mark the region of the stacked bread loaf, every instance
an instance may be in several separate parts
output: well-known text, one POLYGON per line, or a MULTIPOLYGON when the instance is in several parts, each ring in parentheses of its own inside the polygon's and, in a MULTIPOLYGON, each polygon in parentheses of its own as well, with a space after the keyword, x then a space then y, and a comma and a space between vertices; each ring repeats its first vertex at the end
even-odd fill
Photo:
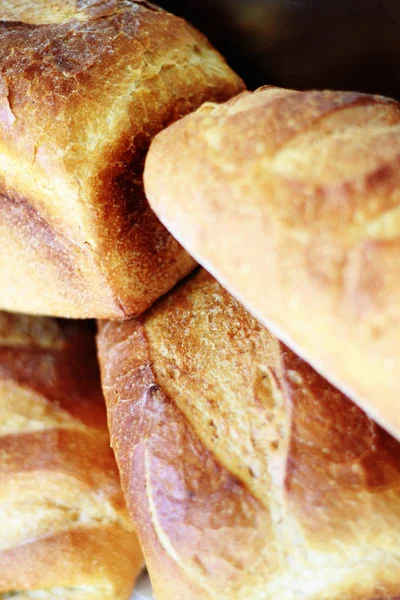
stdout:
POLYGON ((142 186, 143 161, 152 136, 162 128, 207 100, 225 100, 242 89, 242 84, 202 36, 182 21, 145 2, 125 0, 22 1, 6 0, 0 29, 1 67, 0 175, 1 179, 0 234, 8 243, 8 250, 0 258, 1 304, 4 309, 66 317, 124 317, 140 313, 193 268, 194 262, 162 226, 147 205, 142 186))
POLYGON ((206 272, 201 271, 160 301, 140 319, 121 323, 111 322, 100 325, 99 352, 113 446, 118 460, 124 492, 134 518, 155 589, 156 598, 172 600, 201 599, 338 599, 374 600, 399 597, 400 580, 400 444, 265 329, 206 272))
POLYGON ((82 325, 60 323, 53 319, 39 318, 0 313, 0 597, 76 600, 125 600, 129 597, 135 578, 142 567, 142 554, 124 503, 115 462, 109 444, 106 415, 98 374, 93 335, 82 325))
POLYGON ((186 23, 146 1, 120 0, 5 0, 0 9, 0 288, 0 316, 0 598, 84 600, 128 600, 143 564, 142 549, 157 600, 395 600, 400 597, 400 443, 400 421, 397 405, 400 356, 398 349, 400 282, 397 277, 400 188, 396 173, 400 147, 400 107, 396 101, 356 93, 320 91, 300 92, 267 87, 251 94, 202 35, 186 23), (94 324, 58 318, 97 319, 101 382, 96 360, 94 324))

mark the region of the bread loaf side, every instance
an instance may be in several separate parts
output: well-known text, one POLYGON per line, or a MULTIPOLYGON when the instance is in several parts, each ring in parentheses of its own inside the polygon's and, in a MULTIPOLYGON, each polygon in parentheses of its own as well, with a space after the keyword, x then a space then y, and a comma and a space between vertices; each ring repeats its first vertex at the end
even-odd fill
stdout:
POLYGON ((33 2, 8 0, 0 7, 0 238, 8 241, 0 255, 0 308, 13 311, 69 317, 122 318, 140 313, 195 267, 194 262, 164 228, 149 208, 142 186, 143 163, 151 138, 164 127, 208 100, 223 101, 243 89, 243 84, 204 37, 183 21, 146 2, 133 2, 126 0, 33 2))
POLYGON ((207 273, 201 270, 135 321, 101 324, 98 345, 112 441, 122 476, 123 489, 137 528, 158 600, 216 599, 284 600, 375 600, 400 596, 400 444, 265 329, 207 273))
POLYGON ((105 409, 100 386, 93 337, 86 327, 49 319, 19 316, 0 313, 0 597, 76 600, 129 600, 135 579, 143 565, 142 555, 123 498, 114 457, 110 448, 105 409))
POLYGON ((347 92, 314 91, 300 92, 266 87, 254 93, 245 93, 221 106, 207 105, 158 136, 153 145, 147 161, 146 190, 152 207, 176 238, 258 318, 295 351, 396 436, 400 436, 400 412, 398 408, 400 357, 398 342, 400 331, 399 239, 400 235, 399 206, 400 104, 390 99, 347 92))

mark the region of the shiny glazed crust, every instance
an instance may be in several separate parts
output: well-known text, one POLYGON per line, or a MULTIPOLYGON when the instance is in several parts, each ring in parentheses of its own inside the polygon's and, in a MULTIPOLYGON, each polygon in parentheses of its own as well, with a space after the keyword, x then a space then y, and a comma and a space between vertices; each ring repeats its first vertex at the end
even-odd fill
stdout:
POLYGON ((221 106, 207 105, 157 137, 148 156, 145 184, 150 204, 172 234, 250 310, 281 339, 395 435, 400 436, 399 386, 400 358, 400 244, 400 109, 398 103, 385 98, 354 93, 321 91, 299 92, 265 87, 254 93, 245 93, 221 106))
POLYGON ((162 299, 140 319, 100 324, 98 346, 112 441, 122 477, 123 488, 143 546, 157 600, 277 600, 371 600, 400 598, 400 445, 350 401, 267 331, 205 271, 201 270, 162 299))
POLYGON ((92 334, 76 324, 61 324, 55 320, 0 313, 0 597, 75 600, 129 600, 135 579, 143 565, 142 555, 123 499, 116 465, 109 443, 105 408, 100 387, 92 334))
POLYGON ((151 138, 168 124, 196 108, 206 100, 223 101, 243 89, 242 83, 202 36, 182 20, 162 11, 149 3, 126 0, 27 1, 5 0, 0 6, 0 237, 8 243, 0 254, 0 308, 15 311, 73 317, 120 318, 141 312, 194 267, 194 262, 164 228, 149 208, 143 192, 142 175, 144 158, 151 138))

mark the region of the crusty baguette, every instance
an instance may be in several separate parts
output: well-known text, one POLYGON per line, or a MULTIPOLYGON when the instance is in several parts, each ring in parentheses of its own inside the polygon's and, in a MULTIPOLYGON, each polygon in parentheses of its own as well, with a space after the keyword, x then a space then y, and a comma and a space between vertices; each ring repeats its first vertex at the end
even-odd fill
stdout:
POLYGON ((122 496, 116 464, 109 443, 105 407, 101 391, 93 335, 82 327, 53 320, 0 313, 0 598, 30 598, 54 600, 128 600, 136 577, 143 565, 142 555, 122 496))
POLYGON ((49 0, 2 0, 0 8, 0 238, 7 241, 0 253, 0 309, 59 316, 118 318, 140 313, 193 268, 195 263, 163 227, 148 206, 142 187, 143 162, 151 137, 172 121, 196 108, 207 99, 226 100, 243 88, 242 83, 202 36, 182 20, 167 13, 149 3, 126 0, 79 1, 49 0))
POLYGON ((346 92, 312 91, 303 93, 267 87, 255 93, 246 93, 220 107, 207 105, 157 137, 150 152, 145 177, 146 189, 151 205, 164 223, 180 242, 273 332, 395 435, 400 436, 399 390, 400 386, 400 181, 399 176, 400 142, 400 104, 389 99, 346 92))
POLYGON ((400 598, 400 444, 267 331, 209 275, 202 270, 157 303, 142 318, 121 323, 102 323, 98 339, 99 354, 113 445, 121 471, 123 488, 143 546, 157 600, 370 600, 400 598))

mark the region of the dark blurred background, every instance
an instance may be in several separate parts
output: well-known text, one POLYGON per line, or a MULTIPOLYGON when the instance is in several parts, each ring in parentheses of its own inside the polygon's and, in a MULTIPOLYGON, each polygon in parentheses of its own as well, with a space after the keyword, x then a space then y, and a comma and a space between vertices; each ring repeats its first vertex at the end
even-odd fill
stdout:
POLYGON ((341 89, 352 89, 385 94, 400 98, 400 0, 154 0, 161 6, 186 18, 206 34, 213 43, 225 56, 232 67, 243 77, 251 89, 267 83, 302 89, 327 87, 341 89))

